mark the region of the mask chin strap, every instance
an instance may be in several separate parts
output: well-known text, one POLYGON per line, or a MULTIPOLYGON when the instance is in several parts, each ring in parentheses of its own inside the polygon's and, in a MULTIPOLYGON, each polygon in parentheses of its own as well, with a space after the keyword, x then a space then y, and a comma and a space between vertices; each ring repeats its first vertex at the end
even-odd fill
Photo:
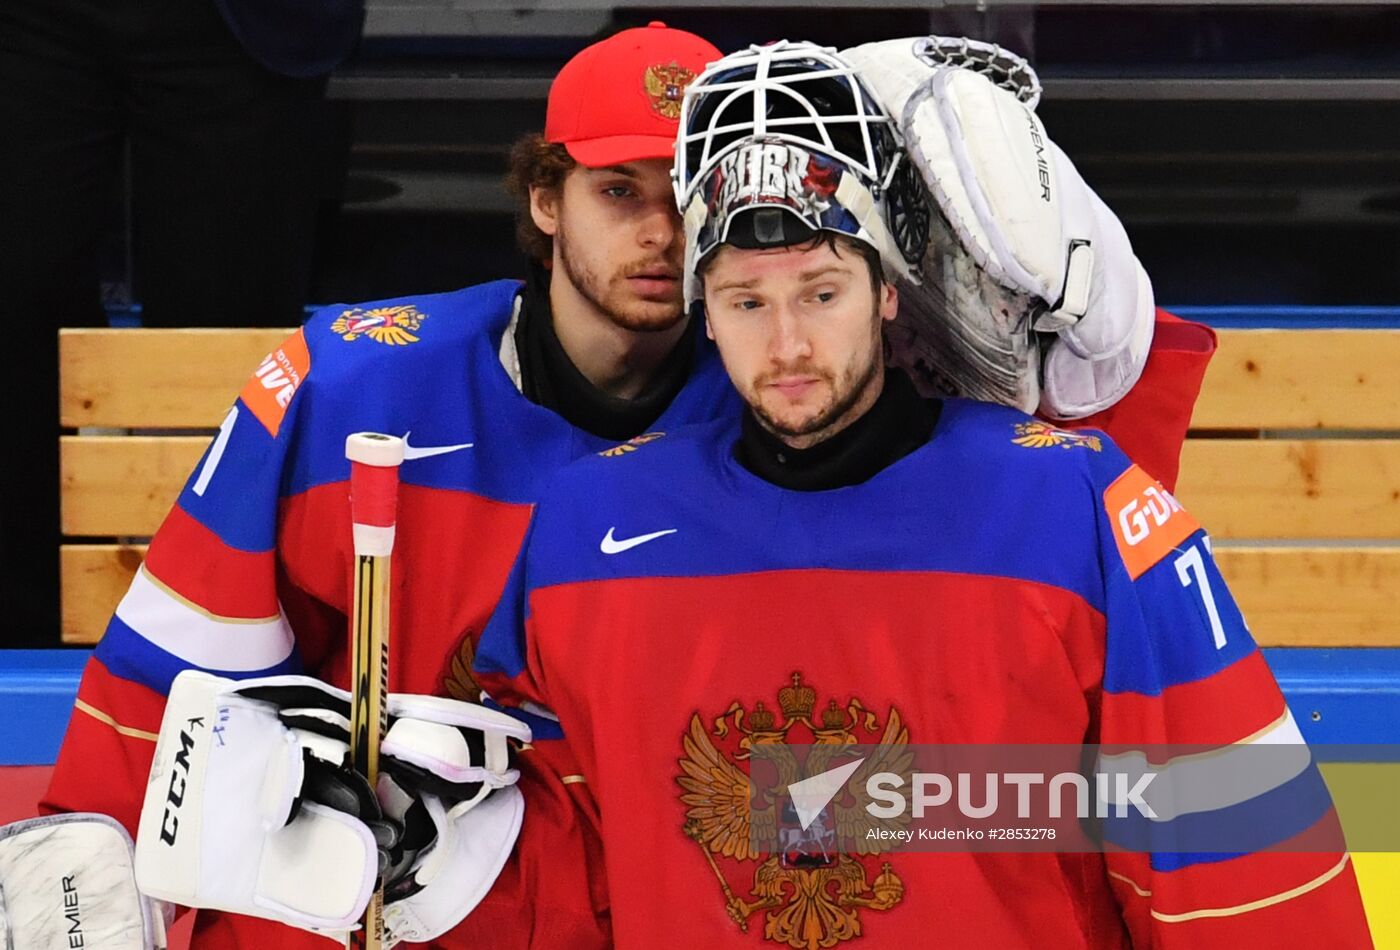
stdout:
POLYGON ((853 176, 843 176, 836 189, 834 196, 837 202, 851 214, 860 226, 861 234, 853 236, 873 244, 884 262, 900 277, 916 284, 920 282, 918 274, 903 257, 893 236, 888 229, 870 191, 855 180, 853 176))
POLYGON ((692 197, 684 212, 683 225, 686 242, 683 292, 687 311, 701 297, 700 282, 697 272, 698 266, 698 238, 707 216, 705 202, 697 191, 692 197))

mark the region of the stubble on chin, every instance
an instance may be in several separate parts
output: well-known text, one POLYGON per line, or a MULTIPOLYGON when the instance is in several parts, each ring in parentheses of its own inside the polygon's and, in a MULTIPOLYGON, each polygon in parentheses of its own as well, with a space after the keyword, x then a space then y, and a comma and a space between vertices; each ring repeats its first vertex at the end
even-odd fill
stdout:
POLYGON ((794 448, 805 448, 824 440, 820 435, 832 425, 839 413, 831 411, 838 408, 829 400, 821 409, 804 417, 795 419, 791 414, 785 413, 781 415, 767 410, 762 403, 752 406, 753 411, 762 426, 771 433, 785 440, 805 440, 808 444, 796 444, 794 448))
MULTIPOLYGON (((858 380, 853 372, 846 374, 851 386, 838 393, 831 373, 814 373, 826 383, 827 399, 821 407, 800 420, 781 420, 765 408, 761 399, 750 404, 760 423, 772 433, 784 439, 810 440, 809 444, 795 447, 805 448, 823 441, 836 433, 822 434, 839 425, 842 430, 854 420, 846 418, 867 391, 872 379, 882 370, 877 359, 867 365, 858 380)), ((762 392, 764 387, 761 380, 756 390, 762 392)))
POLYGON ((608 304, 602 308, 616 325, 635 332, 661 332, 672 329, 683 318, 683 309, 679 300, 672 302, 655 301, 637 297, 625 284, 626 278, 617 277, 608 295, 608 304))
POLYGON ((626 267, 618 267, 604 278, 581 262, 572 251, 572 243, 564 230, 558 234, 560 257, 564 273, 578 293, 591 304, 594 309, 608 318, 614 325, 633 332, 661 332, 672 329, 685 316, 679 293, 673 301, 655 301, 637 296, 627 284, 626 267))

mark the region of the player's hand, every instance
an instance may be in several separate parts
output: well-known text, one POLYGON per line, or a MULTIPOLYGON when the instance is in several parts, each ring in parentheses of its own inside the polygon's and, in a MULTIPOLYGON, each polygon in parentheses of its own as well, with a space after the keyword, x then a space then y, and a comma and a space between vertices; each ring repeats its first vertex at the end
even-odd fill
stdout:
POLYGON ((342 931, 355 925, 369 900, 381 861, 375 828, 388 848, 393 845, 394 830, 383 822, 377 800, 365 781, 346 765, 346 744, 335 733, 349 710, 347 694, 308 677, 275 677, 238 682, 199 671, 186 671, 175 677, 168 697, 143 804, 136 844, 136 879, 145 894, 186 906, 209 908, 277 920, 309 930, 342 931))
POLYGON ((377 795, 349 765, 349 694, 307 676, 279 676, 237 682, 188 670, 174 680, 165 711, 137 836, 136 873, 143 892, 172 902, 273 919, 339 939, 360 920, 381 870, 398 898, 385 906, 386 921, 400 920, 403 939, 430 939, 425 929, 450 914, 464 917, 490 886, 518 834, 521 806, 510 761, 510 743, 529 740, 529 728, 490 709, 429 697, 389 697, 390 727, 381 746, 381 785, 377 795), (402 887, 401 879, 426 867, 456 884, 456 894, 424 910, 414 905, 426 888, 402 887), (474 840, 463 846, 452 833, 465 826, 447 820, 480 812, 468 826, 474 840))
POLYGON ((1018 399, 1057 418, 1079 418, 1108 407, 1124 395, 1140 376, 1151 341, 1155 310, 1151 286, 1118 219, 1081 178, 1073 164, 1050 139, 1034 110, 1041 91, 1036 74, 1023 59, 990 44, 960 38, 918 37, 862 45, 842 52, 899 124, 909 155, 942 213, 932 230, 936 244, 924 269, 930 291, 954 320, 974 323, 960 341, 1021 375, 1043 372, 1038 381, 1025 384, 1002 401, 1018 399), (959 269, 951 251, 964 255, 1012 298, 987 292, 971 268, 959 269), (1042 361, 1035 349, 1005 337, 1033 330, 1050 335, 1042 361))

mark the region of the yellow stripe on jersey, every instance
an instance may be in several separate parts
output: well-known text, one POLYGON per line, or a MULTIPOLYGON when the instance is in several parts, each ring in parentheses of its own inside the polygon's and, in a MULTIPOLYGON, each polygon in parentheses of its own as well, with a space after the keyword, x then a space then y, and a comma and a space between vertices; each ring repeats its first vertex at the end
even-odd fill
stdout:
POLYGON ((1148 898, 1152 897, 1152 891, 1142 887, 1130 878, 1118 872, 1112 871, 1108 871, 1108 877, 1118 880, 1125 883, 1135 891, 1139 897, 1148 898))
MULTIPOLYGON (((1344 854, 1338 864, 1313 880, 1282 893, 1243 904, 1222 908, 1207 908, 1175 914, 1165 914, 1154 909, 1150 913, 1154 918, 1167 923, 1176 923, 1205 918, 1235 916, 1289 901, 1323 886, 1342 872, 1350 859, 1350 854, 1344 854)), ((1114 871, 1108 871, 1108 877, 1121 881, 1133 889, 1139 897, 1151 898, 1153 891, 1143 887, 1125 875, 1114 871)))
POLYGON ((120 735, 157 742, 158 734, 122 725, 109 715, 80 699, 75 699, 75 705, 76 709, 109 726, 120 735))
POLYGON ((1350 859, 1350 854, 1344 854, 1336 865, 1316 878, 1299 886, 1272 896, 1232 907, 1218 908, 1208 908, 1176 914, 1164 914, 1156 910, 1151 911, 1152 917, 1167 923, 1177 923, 1199 919, 1235 916, 1283 903, 1302 896, 1323 886, 1342 872, 1350 859))
POLYGON ((168 586, 148 570, 145 564, 141 564, 140 572, 152 585, 175 601, 208 619, 227 624, 250 625, 264 625, 278 622, 281 618, 280 614, 259 618, 249 618, 229 617, 216 614, 183 596, 168 586))

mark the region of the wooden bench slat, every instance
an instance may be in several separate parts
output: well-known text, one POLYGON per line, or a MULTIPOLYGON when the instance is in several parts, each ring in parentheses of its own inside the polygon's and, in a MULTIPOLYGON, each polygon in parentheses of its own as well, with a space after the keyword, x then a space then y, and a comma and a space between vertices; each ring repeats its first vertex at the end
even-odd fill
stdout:
MULTIPOLYGON (((1189 440, 1184 453, 1178 497, 1214 536, 1224 538, 1400 538, 1400 440, 1209 440, 1189 440)), ((62 438, 63 533, 84 536, 149 536, 157 529, 209 441, 204 437, 77 437, 62 438)))
POLYGON ((1288 538, 1371 539, 1400 538, 1400 440, 1221 440, 1188 440, 1184 448, 1177 497, 1213 536, 1235 538, 1288 538))
POLYGON ((126 545, 104 544, 78 545, 65 544, 60 547, 61 591, 61 637, 64 644, 92 645, 99 640, 146 552, 146 545, 126 545))
POLYGON ((71 536, 151 536, 160 525, 211 439, 201 436, 162 437, 140 436, 124 437, 70 436, 60 438, 60 462, 62 493, 61 526, 63 534, 71 536))
MULTIPOLYGON (((1400 386, 1396 382, 1396 367, 1400 365, 1400 332, 1388 330, 1341 329, 1333 330, 1222 330, 1220 351, 1213 360, 1192 420, 1196 428, 1281 428, 1400 429, 1400 386)), ((254 367, 291 331, 282 329, 67 329, 60 331, 60 395, 63 426, 159 427, 214 427, 254 367)))
MULTIPOLYGON (((1257 640, 1264 646, 1375 646, 1400 647, 1400 547, 1368 548, 1284 548, 1243 546, 1218 548, 1218 562, 1257 640)), ((63 641, 72 644, 92 644, 99 638, 144 554, 145 546, 95 545, 63 545, 61 555, 63 586, 63 641)))
POLYGON ((1264 646, 1302 646, 1325 647, 1353 646, 1400 647, 1400 547, 1334 548, 1243 546, 1217 548, 1216 555, 1221 569, 1256 639, 1264 646))
POLYGON ((1400 332, 1381 329, 1273 330, 1221 330, 1219 350, 1211 362, 1191 423, 1195 428, 1330 429, 1400 429, 1400 332))
POLYGON ((284 329, 127 329, 65 329, 60 331, 60 419, 65 427, 193 428, 217 426, 251 372, 291 331, 284 329))

